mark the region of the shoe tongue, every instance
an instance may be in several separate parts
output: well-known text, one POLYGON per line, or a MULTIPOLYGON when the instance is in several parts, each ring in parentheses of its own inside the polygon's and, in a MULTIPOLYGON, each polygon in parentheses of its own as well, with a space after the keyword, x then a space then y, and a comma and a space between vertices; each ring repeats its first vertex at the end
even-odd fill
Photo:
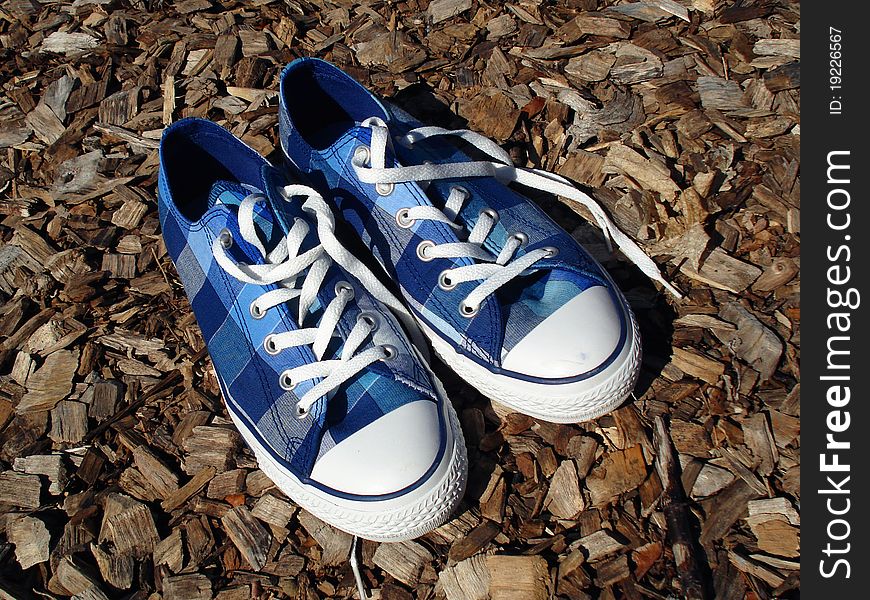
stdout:
POLYGON ((223 180, 218 180, 212 184, 209 194, 209 205, 222 204, 237 207, 245 197, 254 191, 253 189, 248 189, 238 182, 223 180))
MULTIPOLYGON (((296 219, 300 218, 308 222, 313 227, 310 216, 302 208, 303 200, 299 198, 285 198, 278 190, 287 183, 283 175, 274 168, 264 166, 262 173, 263 182, 265 193, 268 198, 278 224, 286 231, 290 231, 294 224, 296 219)), ((312 236, 308 236, 302 247, 303 251, 312 247, 312 236)))

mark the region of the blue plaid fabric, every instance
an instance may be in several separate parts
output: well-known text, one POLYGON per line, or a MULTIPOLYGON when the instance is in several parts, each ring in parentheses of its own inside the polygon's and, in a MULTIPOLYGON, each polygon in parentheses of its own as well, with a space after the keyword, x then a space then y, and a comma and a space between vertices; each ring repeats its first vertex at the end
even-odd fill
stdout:
MULTIPOLYGON (((358 233, 393 280, 397 282, 409 307, 418 317, 467 356, 497 370, 504 355, 546 318, 580 293, 593 286, 605 286, 619 305, 618 292, 602 268, 577 242, 525 196, 491 178, 433 181, 424 191, 416 184, 398 184, 389 196, 380 196, 372 185, 359 182, 351 163, 355 148, 370 144, 371 130, 358 124, 372 115, 385 120, 396 137, 423 125, 396 107, 382 102, 336 67, 317 59, 299 59, 285 69, 281 86, 282 104, 279 115, 282 146, 290 161, 329 195, 342 216, 358 233), (482 302, 478 315, 471 319, 461 316, 458 305, 480 282, 464 282, 449 292, 438 287, 438 277, 443 270, 473 264, 474 260, 442 258, 422 262, 415 252, 419 243, 426 239, 438 244, 458 241, 455 232, 445 224, 423 219, 408 229, 396 226, 395 215, 402 208, 420 205, 443 206, 454 185, 460 185, 472 193, 456 219, 471 231, 482 210, 489 207, 499 212, 499 220, 483 246, 497 256, 511 234, 525 232, 529 240, 516 256, 541 247, 556 247, 560 253, 537 263, 532 274, 518 278, 482 302), (324 124, 320 131, 299 118, 309 109, 323 113, 331 110, 334 114, 322 117, 324 124), (306 106, 306 102, 316 102, 317 108, 306 106), (296 94, 304 83, 305 94, 296 94)), ((412 164, 461 162, 471 160, 467 151, 442 138, 432 138, 408 148, 398 144, 387 157, 387 167, 412 164)))
MULTIPOLYGON (((251 264, 263 263, 258 251, 242 239, 237 218, 238 203, 251 192, 241 184, 263 190, 270 202, 258 204, 254 223, 268 242, 275 245, 297 218, 308 218, 301 209, 301 200, 288 201, 273 192, 284 177, 265 160, 218 125, 196 119, 185 119, 167 128, 161 144, 158 195, 160 222, 167 249, 175 264, 206 343, 228 407, 275 457, 305 483, 318 485, 306 479, 317 459, 332 447, 385 414, 405 404, 420 400, 439 401, 427 370, 422 367, 393 316, 335 264, 330 269, 304 326, 310 327, 319 322, 320 311, 334 298, 336 284, 347 281, 355 290, 355 299, 338 324, 332 357, 340 353, 341 345, 362 310, 379 313, 381 323, 374 335, 376 343, 387 341, 399 351, 394 360, 377 362, 341 386, 329 399, 321 397, 304 420, 295 417, 296 401, 320 380, 301 381, 293 391, 286 391, 278 385, 281 371, 316 360, 309 346, 289 348, 273 356, 264 351, 263 342, 268 334, 297 329, 295 306, 281 305, 267 311, 261 319, 254 319, 248 310, 252 301, 276 285, 247 285, 226 274, 213 258, 212 243, 226 227, 235 241, 228 251, 235 261, 251 264)), ((316 229, 313 225, 305 244, 313 245, 316 229)), ((373 344, 370 340, 360 351, 373 344)))

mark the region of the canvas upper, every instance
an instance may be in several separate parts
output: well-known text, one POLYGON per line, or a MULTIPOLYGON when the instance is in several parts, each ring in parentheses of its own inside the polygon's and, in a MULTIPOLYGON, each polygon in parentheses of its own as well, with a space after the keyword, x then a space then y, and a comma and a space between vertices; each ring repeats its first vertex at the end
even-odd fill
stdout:
POLYGON ((452 345, 457 352, 495 373, 536 383, 562 383, 581 380, 601 372, 621 353, 631 335, 626 303, 605 271, 579 244, 524 195, 493 177, 472 177, 433 181, 425 186, 419 182, 401 182, 383 189, 361 181, 353 163, 358 147, 372 144, 372 128, 364 124, 374 116, 386 124, 394 143, 386 151, 386 167, 475 161, 469 149, 438 136, 409 147, 401 143, 402 135, 422 125, 397 107, 384 103, 336 67, 317 59, 299 59, 285 69, 281 82, 280 128, 283 150, 292 163, 328 194, 342 216, 356 231, 396 283, 411 310, 422 323, 452 345), (461 282, 450 290, 438 285, 444 271, 479 263, 469 256, 420 260, 420 242, 438 245, 465 241, 483 211, 493 210, 498 220, 481 245, 497 257, 512 235, 521 234, 526 240, 516 252, 515 260, 542 247, 556 250, 483 300, 472 318, 462 315, 462 302, 481 281, 461 282), (408 226, 397 221, 399 211, 416 205, 443 208, 455 186, 465 188, 469 196, 456 217, 462 231, 435 220, 419 220, 408 226))
MULTIPOLYGON (((226 251, 233 262, 254 265, 265 264, 261 251, 246 241, 240 228, 239 207, 252 190, 264 193, 267 200, 256 205, 253 219, 258 235, 268 249, 274 248, 299 218, 310 222, 313 216, 302 209, 303 198, 286 198, 276 191, 287 182, 279 171, 224 129, 208 121, 184 119, 166 129, 160 146, 159 215, 166 247, 177 268, 212 359, 229 411, 242 425, 243 436, 254 436, 276 462, 300 481, 333 495, 354 499, 385 498, 409 491, 423 482, 445 454, 445 423, 433 381, 393 314, 337 263, 331 264, 302 325, 314 328, 343 285, 352 287, 353 297, 339 320, 324 359, 338 357, 349 334, 362 313, 376 318, 377 327, 356 353, 378 346, 391 348, 392 357, 374 362, 330 393, 319 397, 302 419, 294 412, 301 397, 324 377, 298 382, 291 391, 281 386, 281 372, 318 360, 308 344, 287 348, 275 354, 265 351, 264 342, 268 335, 299 329, 296 299, 271 308, 255 319, 250 303, 280 284, 260 285, 241 282, 223 270, 214 257, 214 241, 228 234, 233 241, 226 251)), ((314 222, 299 252, 311 249, 319 243, 314 222)), ((302 273, 295 285, 301 285, 308 273, 302 273)))

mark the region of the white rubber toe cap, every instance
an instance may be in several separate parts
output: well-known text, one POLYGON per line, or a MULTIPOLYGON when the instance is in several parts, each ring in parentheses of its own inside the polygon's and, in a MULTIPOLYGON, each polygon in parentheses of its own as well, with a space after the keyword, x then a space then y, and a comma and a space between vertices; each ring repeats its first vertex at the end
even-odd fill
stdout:
POLYGON ((402 406, 388 413, 350 436, 326 452, 315 464, 311 474, 311 479, 341 492, 360 495, 379 495, 392 493, 403 489, 417 482, 432 466, 437 456, 440 445, 437 404, 428 400, 420 400, 402 406))
POLYGON ((547 379, 573 377, 586 373, 600 366, 617 348, 621 336, 620 310, 605 287, 595 286, 584 291, 553 313, 536 327, 503 357, 502 368, 514 372, 547 379))

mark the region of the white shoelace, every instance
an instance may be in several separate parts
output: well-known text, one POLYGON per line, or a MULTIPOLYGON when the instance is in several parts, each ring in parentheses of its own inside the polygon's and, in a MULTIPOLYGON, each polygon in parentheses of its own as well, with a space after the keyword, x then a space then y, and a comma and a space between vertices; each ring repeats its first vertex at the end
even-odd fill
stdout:
POLYGON ((377 299, 393 310, 414 335, 417 331, 410 314, 367 268, 338 242, 334 232, 335 224, 334 216, 323 198, 312 188, 301 185, 288 185, 278 190, 287 202, 297 196, 307 196, 301 210, 314 216, 320 244, 300 254, 300 248, 310 229, 305 219, 297 218, 288 233, 273 250, 267 252, 254 224, 254 208, 257 203, 267 201, 262 192, 256 191, 243 198, 238 210, 239 230, 243 239, 258 250, 264 259, 264 264, 236 263, 226 252, 233 242, 231 232, 225 228, 213 242, 212 251, 220 267, 237 280, 254 285, 278 284, 278 288, 261 294, 250 306, 251 317, 259 319, 270 309, 298 297, 298 330, 268 335, 264 341, 266 352, 276 354, 287 348, 310 345, 317 361, 285 370, 279 375, 282 389, 291 390, 301 381, 323 378, 298 400, 297 416, 302 419, 319 398, 334 391, 343 383, 373 363, 392 358, 398 350, 391 346, 376 346, 356 353, 377 327, 377 316, 362 312, 346 338, 340 357, 323 359, 329 343, 335 334, 338 323, 353 297, 353 288, 345 282, 336 284, 336 297, 325 307, 317 327, 303 327, 303 323, 334 260, 357 280, 377 299), (296 288, 296 280, 307 269, 301 287, 296 288))
MULTIPOLYGON (((424 186, 433 180, 493 177, 505 184, 516 183, 573 200, 588 208, 604 235, 610 251, 614 240, 625 256, 651 279, 660 283, 677 298, 681 297, 679 290, 665 280, 656 264, 634 241, 619 230, 596 201, 572 185, 564 178, 543 170, 515 167, 509 155, 492 140, 469 130, 449 130, 439 127, 419 127, 396 139, 407 148, 430 137, 445 136, 458 137, 487 154, 495 160, 391 167, 385 166, 387 148, 392 146, 389 128, 381 118, 371 116, 360 124, 372 130, 371 147, 358 147, 351 161, 360 181, 375 185, 379 195, 390 195, 396 183, 417 182, 424 186)), ((474 316, 485 298, 544 258, 556 255, 556 248, 539 248, 513 259, 516 252, 529 238, 519 231, 512 235, 497 256, 485 249, 483 244, 498 220, 498 214, 493 209, 485 209, 480 215, 465 242, 437 244, 427 240, 420 243, 416 251, 421 260, 467 257, 480 261, 476 264, 445 270, 439 276, 439 286, 443 289, 452 289, 460 283, 475 280, 483 280, 460 304, 460 313, 468 317, 474 316)), ((400 209, 396 215, 396 222, 403 227, 411 227, 416 220, 441 221, 457 231, 464 229, 455 219, 469 195, 468 190, 454 185, 442 210, 431 206, 417 206, 400 209)))

